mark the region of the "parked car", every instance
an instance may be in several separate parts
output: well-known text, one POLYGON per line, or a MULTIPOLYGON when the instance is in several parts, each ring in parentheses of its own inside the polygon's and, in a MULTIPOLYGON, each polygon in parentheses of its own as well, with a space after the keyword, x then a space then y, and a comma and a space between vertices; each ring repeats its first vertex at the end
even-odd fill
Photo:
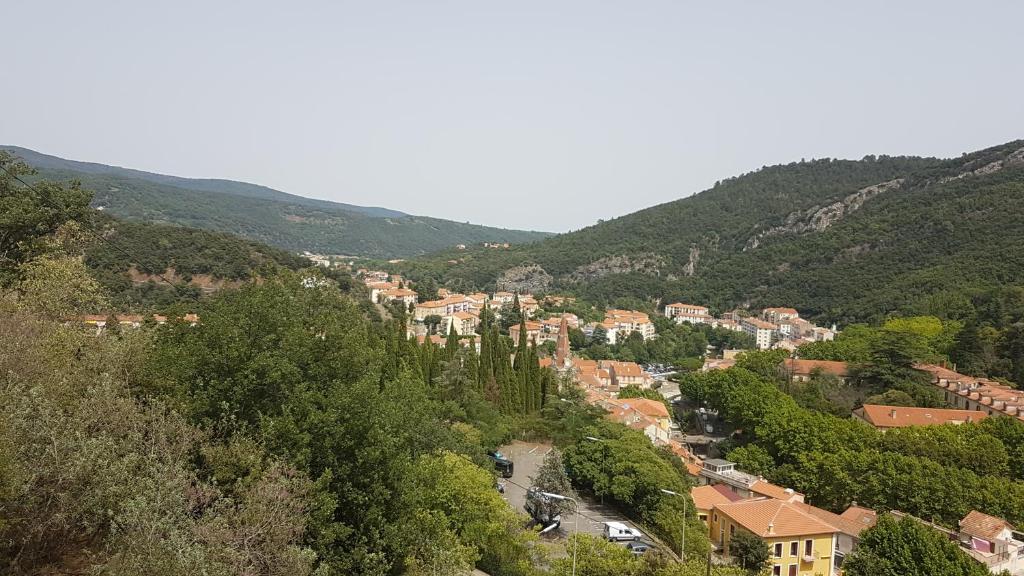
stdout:
POLYGON ((514 468, 514 463, 498 451, 489 451, 487 454, 494 463, 496 469, 503 478, 510 478, 513 476, 514 468))
POLYGON ((604 522, 603 534, 604 538, 609 541, 638 541, 644 536, 638 529, 631 528, 620 522, 604 522))
POLYGON ((643 542, 635 542, 630 542, 625 546, 631 553, 638 556, 643 554, 647 552, 650 548, 650 544, 643 542))

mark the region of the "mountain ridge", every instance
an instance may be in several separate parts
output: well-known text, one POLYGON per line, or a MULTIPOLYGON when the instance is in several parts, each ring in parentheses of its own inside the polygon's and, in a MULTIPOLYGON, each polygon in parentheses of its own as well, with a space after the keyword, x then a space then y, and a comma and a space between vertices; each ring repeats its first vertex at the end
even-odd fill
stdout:
POLYGON ((524 243, 551 236, 546 232, 511 230, 414 215, 386 208, 367 207, 302 197, 256 184, 220 179, 191 179, 100 164, 69 160, 14 146, 0 146, 0 150, 8 150, 37 170, 36 179, 77 180, 94 194, 93 206, 125 219, 184 226, 233 234, 288 250, 391 259, 420 255, 461 244, 469 245, 486 242, 524 243))
POLYGON ((507 290, 517 287, 504 281, 528 267, 536 277, 550 277, 547 290, 569 290, 605 303, 621 298, 639 298, 655 303, 680 300, 708 304, 721 311, 735 306, 792 305, 819 319, 843 322, 876 320, 890 312, 927 311, 929 298, 958 297, 981 285, 1024 282, 1024 262, 1013 247, 1024 243, 1024 178, 1024 139, 949 159, 870 155, 861 160, 822 159, 772 166, 724 180, 698 194, 654 206, 573 232, 497 254, 477 250, 462 254, 450 251, 400 265, 409 277, 429 276, 437 281, 484 287, 500 284, 507 290), (941 285, 939 278, 959 278, 966 273, 972 276, 957 283, 963 290, 941 285))

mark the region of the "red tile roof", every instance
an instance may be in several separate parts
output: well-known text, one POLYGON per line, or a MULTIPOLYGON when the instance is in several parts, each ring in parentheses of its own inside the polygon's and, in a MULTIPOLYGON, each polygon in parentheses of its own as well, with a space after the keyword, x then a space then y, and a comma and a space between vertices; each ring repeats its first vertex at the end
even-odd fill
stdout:
POLYGON ((908 407, 880 405, 865 405, 854 412, 876 428, 894 428, 946 424, 958 424, 966 422, 977 422, 989 415, 985 412, 966 410, 908 407))
POLYGON ((1004 530, 1014 530, 1013 526, 1005 520, 985 514, 975 510, 971 510, 959 523, 961 532, 971 536, 982 538, 991 541, 997 539, 1004 530))

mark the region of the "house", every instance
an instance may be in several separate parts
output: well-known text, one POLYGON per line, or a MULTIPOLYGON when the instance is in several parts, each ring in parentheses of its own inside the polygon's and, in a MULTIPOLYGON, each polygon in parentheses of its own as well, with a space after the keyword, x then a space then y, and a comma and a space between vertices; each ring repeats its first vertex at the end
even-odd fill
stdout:
POLYGON ((604 325, 611 325, 615 327, 620 334, 627 335, 632 332, 639 332, 645 341, 655 336, 655 328, 648 315, 642 312, 629 310, 610 309, 606 313, 604 325))
POLYGON ((959 424, 977 422, 990 415, 980 411, 949 409, 909 407, 878 405, 864 405, 853 412, 854 418, 865 422, 880 430, 884 431, 893 428, 948 424, 959 424))
POLYGON ((740 332, 744 332, 743 328, 737 320, 730 318, 720 318, 718 319, 712 318, 709 323, 714 328, 718 328, 740 332))
POLYGON ((780 367, 783 375, 794 382, 805 382, 809 380, 817 373, 835 376, 845 383, 849 378, 849 371, 847 362, 818 360, 810 360, 786 358, 780 367))
POLYGON ((757 348, 764 350, 769 349, 774 341, 774 336, 777 329, 776 325, 772 323, 752 317, 746 317, 739 321, 742 330, 753 337, 757 348))
POLYGON ((515 298, 515 294, 511 292, 505 291, 500 291, 493 293, 492 300, 500 305, 508 304, 512 304, 515 298))
POLYGON ((804 501, 804 495, 796 492, 791 489, 771 484, 760 477, 737 470, 735 463, 722 459, 709 459, 703 461, 697 481, 699 485, 712 485, 723 484, 735 493, 744 498, 766 497, 791 502, 800 502, 804 501))
POLYGON ((986 379, 967 376, 941 366, 929 364, 917 364, 913 367, 929 374, 933 385, 942 390, 945 401, 954 408, 964 410, 971 410, 990 415, 1003 414, 1024 421, 1024 393, 999 382, 986 379))
POLYGON ((385 290, 379 292, 377 298, 377 302, 390 302, 399 301, 406 307, 412 304, 416 304, 418 300, 418 296, 416 292, 409 289, 397 288, 385 290))
POLYGON ((599 403, 609 413, 606 417, 610 420, 621 423, 642 432, 650 438, 652 442, 669 442, 671 420, 667 409, 663 403, 654 400, 639 398, 629 398, 627 399, 609 399, 599 403))
POLYGON ((677 323, 688 322, 695 324, 704 324, 709 323, 713 320, 707 307, 690 304, 678 303, 666 305, 664 309, 665 316, 676 321, 677 323))
POLYGON ((619 388, 632 385, 645 389, 650 388, 653 383, 653 376, 645 371, 637 364, 633 362, 627 362, 603 360, 599 362, 599 367, 609 370, 611 381, 611 385, 619 388))
MULTIPOLYGON (((529 320, 525 321, 526 329, 526 337, 528 342, 536 342, 539 340, 542 326, 540 322, 529 320)), ((509 327, 509 334, 514 343, 519 343, 521 324, 516 324, 509 327)))
POLYGON ((909 518, 942 534, 950 540, 959 542, 961 551, 984 566, 993 574, 1001 574, 1005 571, 1012 576, 1024 576, 1024 537, 1015 531, 1014 527, 1003 519, 972 510, 959 523, 959 530, 954 530, 896 510, 890 513, 897 518, 909 518))
POLYGON ((799 314, 798 311, 792 308, 764 308, 761 315, 764 320, 774 324, 778 324, 785 321, 799 318, 799 314))
POLYGON ((803 576, 830 575, 834 573, 839 529, 816 515, 808 512, 807 505, 768 498, 716 504, 712 507, 709 531, 712 544, 728 556, 730 541, 737 531, 744 530, 757 536, 765 542, 771 552, 769 574, 776 576, 803 576))
POLYGON ((579 319, 575 314, 569 313, 563 313, 558 315, 552 316, 541 321, 542 325, 542 332, 550 334, 556 334, 559 332, 561 323, 563 318, 565 319, 568 328, 579 328, 579 319))
POLYGON ((414 319, 418 321, 423 321, 427 316, 434 315, 443 317, 452 315, 461 311, 469 311, 472 307, 471 302, 463 294, 450 294, 440 300, 430 301, 418 304, 415 308, 414 313, 414 319))
POLYGON ((445 333, 454 328, 456 334, 462 336, 474 334, 479 324, 479 317, 471 312, 467 311, 458 311, 451 315, 443 318, 442 325, 446 326, 445 333))
POLYGON ((532 296, 526 295, 519 298, 520 310, 525 317, 532 318, 539 309, 539 304, 532 296))
POLYGON ((1003 519, 987 515, 973 509, 959 523, 960 532, 959 539, 962 547, 966 549, 971 557, 985 565, 993 573, 1000 573, 1004 570, 1013 575, 1024 574, 1024 537, 1015 531, 1015 527, 1003 519))
POLYGON ((723 485, 704 485, 693 487, 690 492, 698 517, 706 526, 710 526, 710 519, 712 510, 715 505, 734 502, 744 499, 736 494, 723 485))

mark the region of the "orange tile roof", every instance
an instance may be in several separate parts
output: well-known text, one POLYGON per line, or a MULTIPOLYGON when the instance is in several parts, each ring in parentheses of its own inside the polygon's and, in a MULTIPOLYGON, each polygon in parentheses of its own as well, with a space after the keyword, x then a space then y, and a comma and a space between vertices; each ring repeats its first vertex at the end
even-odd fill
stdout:
POLYGON ((785 501, 799 500, 802 501, 804 495, 783 487, 775 485, 764 480, 759 479, 750 486, 750 490, 755 493, 772 498, 785 501))
POLYGON ((765 312, 773 312, 783 314, 798 314, 797 310, 793 308, 781 307, 770 307, 763 310, 765 312))
POLYGON ((769 498, 714 505, 714 509, 729 517, 732 521, 758 536, 765 538, 787 537, 826 534, 841 532, 836 527, 807 512, 799 505, 769 498))
POLYGON ((742 324, 748 324, 759 329, 774 330, 778 327, 775 324, 752 317, 747 317, 742 320, 742 324))
POLYGON ((1013 525, 1000 518, 991 516, 975 510, 971 510, 959 523, 961 532, 971 536, 992 540, 998 539, 1003 530, 1014 530, 1013 525))
POLYGON ((739 495, 734 493, 722 484, 710 485, 698 486, 691 489, 691 497, 696 508, 702 510, 710 510, 715 504, 725 504, 737 501, 742 499, 739 495))
POLYGON ((699 477, 702 469, 702 466, 699 464, 691 462, 687 462, 686 465, 688 475, 695 477, 699 477))
POLYGON ((873 511, 870 517, 870 525, 862 521, 848 518, 810 505, 805 503, 797 502, 792 503, 806 513, 816 517, 821 520, 835 527, 842 533, 855 537, 859 536, 862 531, 874 525, 876 518, 873 511))
POLYGON ((625 408, 630 408, 646 416, 653 418, 669 418, 669 413, 664 403, 654 400, 643 398, 628 398, 624 399, 618 399, 617 403, 625 408))
POLYGON ((877 521, 877 514, 874 510, 854 505, 852 505, 839 516, 848 521, 857 523, 866 527, 873 527, 877 521))
POLYGON ((792 374, 808 375, 817 370, 827 374, 832 374, 836 376, 843 377, 848 376, 848 363, 839 361, 815 360, 796 359, 788 358, 784 360, 785 369, 792 374))
POLYGON ((976 422, 988 416, 985 412, 966 410, 875 405, 865 405, 855 412, 877 428, 897 428, 911 426, 920 426, 946 424, 957 424, 967 422, 976 422))

